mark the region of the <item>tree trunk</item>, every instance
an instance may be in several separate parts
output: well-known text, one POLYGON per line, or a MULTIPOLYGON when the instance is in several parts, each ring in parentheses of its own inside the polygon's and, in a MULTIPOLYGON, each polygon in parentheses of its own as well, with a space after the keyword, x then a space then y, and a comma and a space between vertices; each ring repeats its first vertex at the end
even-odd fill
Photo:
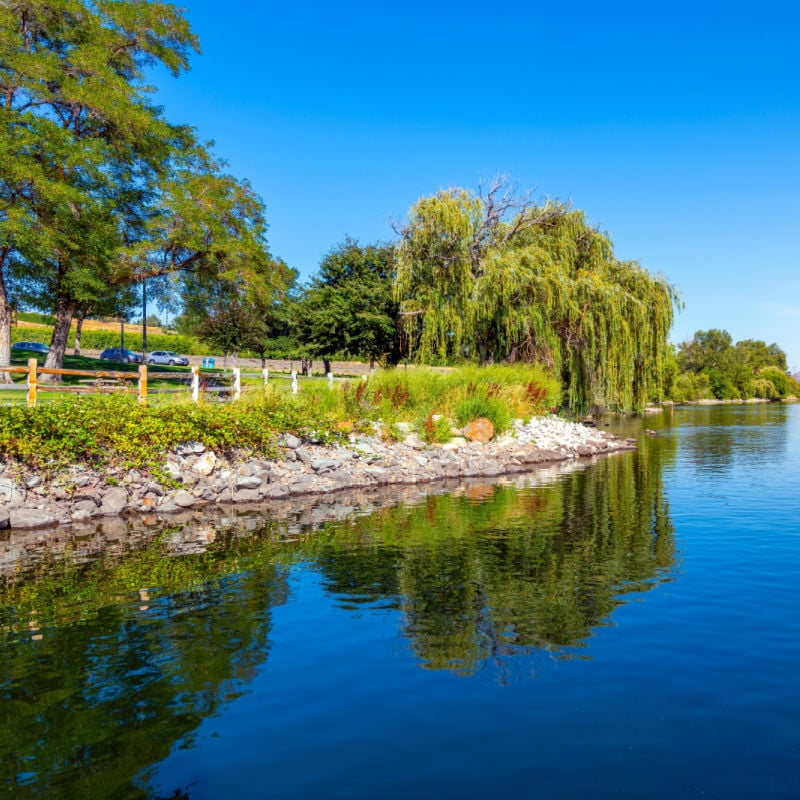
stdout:
MULTIPOLYGON (((57 302, 54 328, 50 344, 50 349, 44 364, 45 368, 63 368, 63 364, 70 327, 76 304, 66 298, 60 296, 57 302)), ((60 375, 45 375, 40 378, 43 383, 59 383, 63 380, 60 375)))
MULTIPOLYGON (((7 294, 2 272, 0 270, 0 367, 10 365, 11 326, 12 322, 12 307, 7 294)), ((0 384, 7 384, 12 382, 10 372, 0 370, 0 384)))
POLYGON ((11 383, 11 373, 3 371, 1 367, 7 367, 11 362, 11 302, 9 304, 5 284, 0 274, 0 383, 11 383))
POLYGON ((74 347, 73 354, 80 357, 80 342, 83 322, 86 317, 86 314, 82 313, 77 317, 76 325, 76 329, 74 341, 74 347))

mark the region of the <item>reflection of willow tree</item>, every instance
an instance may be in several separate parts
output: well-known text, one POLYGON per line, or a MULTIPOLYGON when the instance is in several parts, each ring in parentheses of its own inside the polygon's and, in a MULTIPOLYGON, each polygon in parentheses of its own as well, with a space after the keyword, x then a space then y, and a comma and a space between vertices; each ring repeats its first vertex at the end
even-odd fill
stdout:
POLYGON ((589 469, 575 472, 553 485, 529 491, 497 486, 489 499, 477 504, 470 497, 433 496, 420 506, 391 508, 367 518, 336 526, 338 533, 320 542, 317 563, 326 576, 327 588, 347 599, 371 600, 386 595, 398 595, 413 647, 427 667, 472 671, 483 662, 533 648, 552 650, 582 644, 622 600, 622 594, 647 590, 674 562, 672 528, 661 480, 660 457, 671 444, 666 439, 655 444, 649 458, 644 452, 605 459, 589 469))
POLYGON ((239 694, 267 656, 271 606, 284 602, 287 592, 283 571, 272 558, 258 557, 247 571, 237 571, 244 544, 219 541, 213 551, 197 556, 165 559, 163 547, 153 546, 120 564, 101 563, 78 569, 62 563, 55 572, 43 573, 38 582, 5 590, 2 625, 7 645, 0 656, 3 681, 0 709, 4 723, 0 737, 2 785, 16 797, 72 797, 99 798, 145 796, 136 786, 151 765, 166 757, 176 743, 187 740, 205 717, 239 694))

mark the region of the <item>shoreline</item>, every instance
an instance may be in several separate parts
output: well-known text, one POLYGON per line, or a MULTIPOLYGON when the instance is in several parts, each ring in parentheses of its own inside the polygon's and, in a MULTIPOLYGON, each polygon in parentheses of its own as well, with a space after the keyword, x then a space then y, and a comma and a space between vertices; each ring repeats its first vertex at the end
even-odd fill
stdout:
POLYGON ((583 424, 552 417, 534 418, 526 425, 516 420, 510 432, 485 444, 456 437, 445 445, 426 445, 410 432, 403 442, 384 443, 377 435, 351 435, 347 445, 317 445, 286 434, 281 437, 282 459, 245 458, 231 462, 220 458, 200 442, 185 443, 166 456, 166 470, 180 488, 168 489, 140 471, 118 468, 99 471, 78 465, 72 466, 48 481, 32 470, 17 476, 7 464, 0 469, 0 529, 28 531, 80 526, 111 518, 147 517, 167 522, 181 512, 243 505, 269 507, 294 498, 354 490, 495 477, 532 472, 544 465, 635 449, 635 442, 583 424))

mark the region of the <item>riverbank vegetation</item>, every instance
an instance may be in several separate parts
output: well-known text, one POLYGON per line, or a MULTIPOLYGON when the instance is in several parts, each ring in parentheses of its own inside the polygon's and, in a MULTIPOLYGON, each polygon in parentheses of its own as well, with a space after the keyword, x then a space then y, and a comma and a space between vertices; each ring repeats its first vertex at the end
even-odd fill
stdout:
POLYGON ((99 467, 116 465, 145 470, 161 479, 165 453, 186 442, 199 442, 223 456, 254 455, 272 458, 278 455, 281 434, 292 434, 306 440, 321 442, 343 439, 350 431, 378 431, 393 439, 415 430, 423 440, 443 442, 453 437, 453 428, 480 417, 489 417, 498 433, 507 429, 511 420, 548 412, 559 405, 559 385, 555 378, 538 368, 497 366, 485 369, 468 368, 441 373, 422 369, 402 369, 379 372, 368 380, 345 381, 330 387, 325 380, 307 380, 297 395, 275 385, 247 390, 240 401, 192 403, 171 398, 153 406, 141 406, 132 395, 110 395, 55 398, 35 409, 20 405, 4 407, 0 427, 0 458, 50 473, 72 463, 99 467))

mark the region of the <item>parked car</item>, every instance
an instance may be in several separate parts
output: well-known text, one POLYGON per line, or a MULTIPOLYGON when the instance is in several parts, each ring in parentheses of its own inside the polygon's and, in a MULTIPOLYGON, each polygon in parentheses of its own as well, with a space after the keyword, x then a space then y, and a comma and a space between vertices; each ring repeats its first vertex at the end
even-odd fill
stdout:
POLYGON ((49 347, 40 342, 21 341, 14 343, 11 347, 12 350, 21 351, 27 351, 45 354, 49 353, 49 347))
POLYGON ((167 364, 171 366, 178 365, 185 366, 189 365, 189 359, 172 351, 166 351, 160 350, 149 353, 148 358, 148 364, 167 364))
POLYGON ((107 348, 101 352, 100 359, 103 360, 116 361, 126 363, 143 363, 143 358, 141 354, 124 348, 107 348))

